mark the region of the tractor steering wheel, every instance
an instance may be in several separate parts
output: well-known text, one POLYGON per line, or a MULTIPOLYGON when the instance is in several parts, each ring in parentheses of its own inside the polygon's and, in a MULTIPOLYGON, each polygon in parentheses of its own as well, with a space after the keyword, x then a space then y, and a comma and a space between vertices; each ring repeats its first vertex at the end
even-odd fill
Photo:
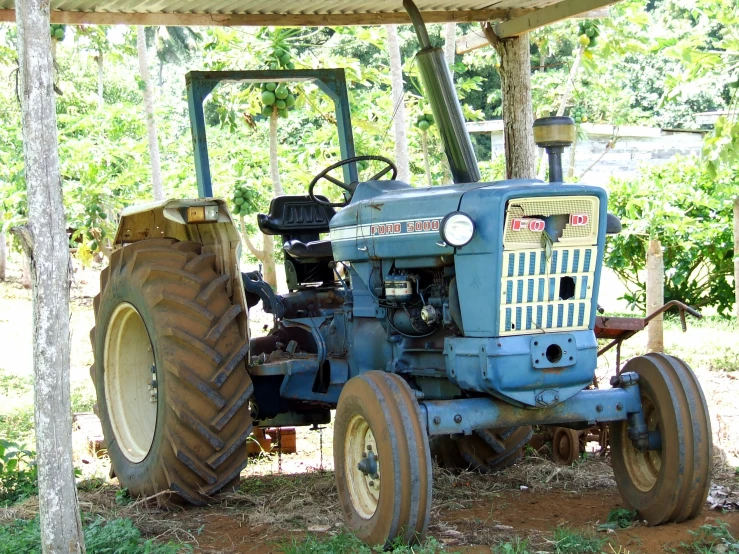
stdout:
POLYGON ((349 203, 359 183, 358 182, 346 183, 330 175, 329 172, 337 168, 347 164, 362 161, 382 161, 388 165, 368 180, 378 180, 392 170, 391 180, 395 180, 398 171, 396 165, 389 159, 382 156, 366 155, 364 156, 356 156, 342 160, 331 165, 316 175, 309 185, 308 194, 311 199, 319 204, 332 207, 344 207, 349 203), (321 179, 325 179, 349 193, 344 202, 332 202, 324 200, 314 194, 314 189, 316 185, 321 179))

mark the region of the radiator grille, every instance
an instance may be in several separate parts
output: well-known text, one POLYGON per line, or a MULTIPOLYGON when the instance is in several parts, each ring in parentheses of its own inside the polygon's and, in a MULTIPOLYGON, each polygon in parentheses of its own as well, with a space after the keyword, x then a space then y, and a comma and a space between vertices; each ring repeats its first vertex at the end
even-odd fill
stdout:
POLYGON ((587 223, 575 225, 566 224, 559 239, 559 244, 576 245, 592 245, 597 243, 599 205, 599 197, 589 196, 563 196, 561 197, 540 197, 517 199, 510 200, 507 207, 504 238, 504 246, 508 249, 531 248, 540 246, 542 231, 525 228, 513 229, 512 218, 545 218, 559 215, 569 217, 573 215, 585 216, 580 220, 587 223))
POLYGON ((548 261, 543 248, 503 252, 503 261, 500 324, 500 335, 536 333, 542 330, 575 330, 588 328, 593 302, 593 286, 598 246, 580 247, 555 246, 548 261), (560 296, 567 296, 566 292, 559 289, 569 287, 573 297, 563 301, 560 296), (574 283, 574 294, 571 288, 574 283))

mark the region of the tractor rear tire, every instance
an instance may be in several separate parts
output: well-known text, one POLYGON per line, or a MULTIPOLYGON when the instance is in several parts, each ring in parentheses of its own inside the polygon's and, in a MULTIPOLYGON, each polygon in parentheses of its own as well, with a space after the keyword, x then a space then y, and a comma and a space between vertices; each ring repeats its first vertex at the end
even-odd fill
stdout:
POLYGON ((128 245, 112 254, 109 267, 101 273, 101 292, 93 301, 97 326, 90 333, 95 361, 90 373, 96 388, 98 409, 112 468, 120 483, 134 496, 149 496, 170 489, 173 493, 169 501, 205 505, 217 491, 238 484, 239 477, 247 462, 246 441, 252 430, 249 402, 254 387, 244 364, 250 343, 241 335, 237 319, 243 308, 231 301, 226 288, 229 277, 215 272, 215 255, 202 252, 200 244, 166 239, 151 239, 128 245))
POLYGON ((631 359, 623 368, 623 372, 633 372, 639 375, 639 385, 644 417, 649 431, 659 431, 661 435, 661 449, 639 452, 628 437, 628 425, 626 421, 611 423, 610 433, 612 465, 619 490, 626 503, 633 508, 652 526, 672 522, 677 523, 694 518, 700 513, 706 500, 710 483, 712 460, 712 439, 710 419, 705 399, 698 380, 687 364, 681 360, 667 355, 653 353, 631 359))
POLYGON ((440 466, 450 469, 468 469, 485 473, 490 473, 510 467, 518 461, 523 455, 523 449, 532 436, 533 432, 531 426, 522 426, 499 429, 483 429, 474 431, 472 435, 460 437, 442 436, 433 437, 431 443, 432 454, 440 466))
POLYGON ((338 494, 346 519, 347 527, 363 541, 370 545, 388 546, 398 539, 407 544, 419 543, 425 536, 430 516, 432 493, 431 459, 427 433, 421 421, 419 406, 412 390, 401 377, 381 371, 370 371, 349 380, 341 392, 334 421, 334 450, 335 472, 338 494))

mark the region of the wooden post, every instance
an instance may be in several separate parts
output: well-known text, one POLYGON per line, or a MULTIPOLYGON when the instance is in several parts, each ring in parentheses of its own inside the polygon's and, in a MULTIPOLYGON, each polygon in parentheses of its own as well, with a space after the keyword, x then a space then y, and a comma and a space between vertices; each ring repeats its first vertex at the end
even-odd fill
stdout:
POLYGON ((508 179, 535 178, 536 148, 533 138, 533 115, 530 74, 531 66, 529 38, 527 33, 514 37, 503 39, 498 38, 490 24, 486 23, 481 26, 486 37, 496 50, 500 58, 500 69, 505 147, 506 170, 508 179))
MULTIPOLYGON (((647 253, 647 260, 646 264, 647 270, 646 297, 646 315, 649 315, 664 305, 664 263, 662 251, 662 246, 660 241, 651 239, 649 242, 647 253)), ((660 315, 651 320, 647 327, 647 352, 664 352, 663 317, 660 313, 660 315)))
POLYGON ((70 259, 59 167, 55 99, 50 33, 50 3, 44 0, 24 0, 16 3, 21 101, 21 112, 29 225, 15 230, 31 262, 33 289, 33 307, 34 413, 37 452, 41 543, 43 553, 84 553, 84 543, 75 486, 72 453, 72 425, 70 391, 70 334, 69 321, 70 259))

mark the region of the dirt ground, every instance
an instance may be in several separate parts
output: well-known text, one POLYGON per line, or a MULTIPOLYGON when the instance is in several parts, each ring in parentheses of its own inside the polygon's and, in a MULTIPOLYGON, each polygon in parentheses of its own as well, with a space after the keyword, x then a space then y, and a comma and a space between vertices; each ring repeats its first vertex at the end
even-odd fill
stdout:
MULTIPOLYGON (((562 467, 534 454, 512 468, 495 475, 455 474, 442 470, 435 471, 433 508, 429 535, 444 544, 450 552, 482 553, 517 537, 528 539, 530 551, 553 552, 553 530, 562 525, 608 539, 607 553, 689 552, 682 545, 692 541, 691 532, 703 525, 725 522, 733 533, 739 536, 739 513, 711 510, 708 505, 696 521, 654 528, 638 523, 626 530, 606 531, 599 529, 611 510, 622 506, 607 459, 591 455, 569 467, 562 467)), ((85 449, 84 437, 76 436, 77 458, 83 470, 80 498, 83 511, 114 517, 131 517, 147 536, 186 541, 198 552, 277 553, 289 542, 309 534, 328 535, 342 531, 343 524, 333 481, 331 426, 320 432, 298 429, 296 455, 262 455, 245 470, 239 491, 219 496, 218 503, 208 508, 165 511, 157 507, 156 500, 120 503, 117 480, 108 481, 106 459, 97 459, 85 449)), ((736 403, 739 383, 732 372, 719 371, 701 355, 728 342, 737 343, 736 327, 720 329, 697 327, 682 336, 674 325, 666 334, 667 349, 688 357, 702 383, 710 406, 716 451, 713 482, 739 491, 735 469, 739 452, 739 407, 736 403)), ((0 284, 0 371, 25 378, 32 374, 30 292, 20 287, 17 266, 11 266, 10 281, 0 284)), ((92 299, 98 288, 96 271, 78 271, 72 293, 72 384, 84 403, 93 399, 88 370, 93 359, 87 335, 93 324, 92 299)), ((0 403, 0 418, 33 400, 28 391, 15 397, 10 389, 0 403)), ((33 500, 0 512, 0 521, 32 515, 37 508, 33 500)), ((613 357, 605 358, 599 372, 604 378, 612 371, 613 357)), ((257 334, 269 319, 262 314, 251 322, 257 334)), ((624 354, 633 354, 643 347, 643 339, 637 338, 624 354)))

